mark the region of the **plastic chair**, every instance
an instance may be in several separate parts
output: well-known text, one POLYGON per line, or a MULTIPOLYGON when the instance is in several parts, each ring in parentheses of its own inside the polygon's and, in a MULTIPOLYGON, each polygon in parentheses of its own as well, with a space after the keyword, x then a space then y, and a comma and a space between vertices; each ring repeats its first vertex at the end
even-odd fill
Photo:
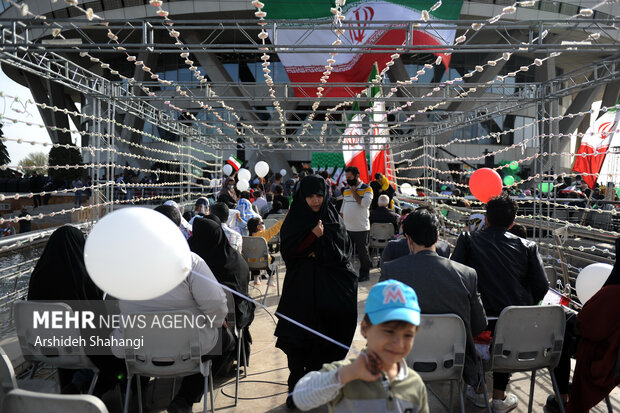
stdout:
POLYGON ((243 336, 243 330, 238 327, 236 322, 235 303, 233 295, 231 292, 225 289, 228 311, 227 321, 229 324, 234 326, 234 332, 237 343, 236 342, 237 350, 236 368, 235 391, 235 407, 238 403, 238 391, 241 366, 241 359, 243 359, 244 377, 247 377, 247 357, 245 352, 243 336))
POLYGON ((51 314, 51 311, 60 311, 68 315, 74 315, 73 309, 67 304, 62 302, 53 303, 28 301, 17 301, 14 305, 14 312, 15 324, 21 350, 25 360, 34 363, 46 363, 56 368, 75 369, 89 369, 93 371, 94 375, 87 394, 92 394, 98 378, 99 370, 87 356, 84 347, 80 345, 79 340, 74 340, 66 346, 57 347, 39 346, 34 345, 37 339, 46 340, 52 340, 56 337, 81 337, 80 328, 56 328, 52 329, 34 328, 33 321, 33 315, 34 311, 51 314))
POLYGON ((406 358, 406 363, 419 374, 424 382, 445 381, 450 381, 450 395, 449 410, 453 411, 453 387, 455 381, 460 398, 461 412, 464 412, 463 383, 463 372, 465 359, 466 333, 465 327, 461 318, 454 314, 441 314, 435 315, 423 314, 418 332, 415 338, 412 350, 406 358))
MULTIPOLYGON (((126 390, 124 412, 127 413, 130 397, 132 377, 137 376, 138 404, 140 413, 143 411, 140 381, 140 376, 155 377, 182 377, 194 374, 200 373, 205 377, 204 392, 203 412, 207 413, 207 389, 210 394, 211 402, 211 412, 214 412, 213 382, 211 368, 211 360, 202 361, 202 355, 208 352, 202 352, 198 328, 187 328, 168 330, 162 328, 148 328, 126 327, 123 332, 125 339, 143 339, 143 345, 138 350, 127 346, 124 351, 128 377, 126 390)), ((193 316, 190 312, 181 311, 177 312, 156 312, 143 314, 146 326, 153 326, 153 319, 162 320, 163 315, 170 316, 180 315, 191 319, 193 316)))
POLYGON ((376 250, 380 255, 380 250, 384 249, 387 245, 389 241, 395 239, 395 232, 393 224, 389 223, 372 223, 370 229, 370 235, 369 250, 376 250))
POLYGON ((0 348, 0 405, 5 396, 11 391, 17 388, 17 383, 13 367, 11 362, 9 358, 1 347, 0 348))
MULTIPOLYGON (((556 399, 561 400, 556 380, 553 371, 559 361, 563 344, 565 328, 565 314, 561 306, 554 305, 550 306, 509 306, 502 311, 496 325, 490 349, 490 359, 482 363, 482 374, 483 382, 482 386, 485 396, 488 411, 491 412, 484 376, 484 371, 507 372, 531 371, 530 395, 527 413, 531 413, 534 395, 536 371, 543 368, 547 369, 550 375, 556 399)), ((560 411, 564 412, 563 405, 559 403, 560 411)))
POLYGON ((91 395, 62 395, 36 392, 18 389, 13 389, 3 398, 1 412, 6 413, 41 412, 52 413, 80 412, 78 413, 109 413, 104 403, 96 397, 91 395))
POLYGON ((242 254, 248 265, 250 270, 266 270, 270 268, 271 272, 262 302, 264 305, 268 292, 270 283, 272 282, 273 276, 275 273, 277 292, 278 296, 280 295, 279 276, 278 268, 274 259, 274 264, 269 264, 269 251, 266 241, 261 237, 243 236, 243 241, 242 254))

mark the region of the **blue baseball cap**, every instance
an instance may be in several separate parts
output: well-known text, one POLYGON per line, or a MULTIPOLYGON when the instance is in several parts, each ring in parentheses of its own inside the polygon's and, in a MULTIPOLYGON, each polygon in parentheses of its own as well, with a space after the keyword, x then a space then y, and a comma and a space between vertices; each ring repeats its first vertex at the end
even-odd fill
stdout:
POLYGON ((370 291, 366 301, 365 312, 373 325, 391 321, 404 321, 416 325, 420 325, 420 309, 415 291, 409 286, 401 282, 394 280, 388 280, 376 284, 370 291))

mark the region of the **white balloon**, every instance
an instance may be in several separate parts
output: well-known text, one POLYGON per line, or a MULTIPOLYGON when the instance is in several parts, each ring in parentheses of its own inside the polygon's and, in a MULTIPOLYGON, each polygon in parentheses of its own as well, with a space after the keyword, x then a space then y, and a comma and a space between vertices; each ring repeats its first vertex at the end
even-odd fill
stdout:
POLYGON ((227 164, 223 166, 222 170, 224 174, 224 175, 229 176, 232 174, 233 169, 231 165, 229 164, 227 164))
POLYGON ((242 168, 240 170, 239 168, 238 174, 239 180, 243 180, 248 181, 251 179, 251 173, 248 169, 242 168))
POLYGON ((584 304, 594 295, 600 290, 612 271, 613 266, 603 263, 596 263, 587 266, 581 270, 576 279, 575 287, 577 295, 582 304, 584 304))
POLYGON ((249 182, 246 180, 239 180, 236 185, 236 188, 240 191, 245 191, 249 189, 249 182))
POLYGON ((87 238, 84 250, 84 259, 88 273, 97 286, 115 298, 127 300, 148 300, 158 297, 171 290, 183 281, 191 270, 192 262, 189 246, 178 227, 168 218, 162 214, 151 209, 139 207, 128 207, 116 211, 103 217, 93 228, 87 238))
POLYGON ((256 173, 258 177, 262 178, 266 176, 269 171, 269 166, 267 162, 263 161, 259 161, 255 166, 255 173, 256 173))
POLYGON ((404 184, 400 185, 400 189, 401 193, 405 194, 410 196, 414 194, 415 191, 412 185, 408 183, 402 183, 404 184))
POLYGON ((283 177, 286 176, 287 172, 286 169, 282 169, 281 168, 280 173, 283 177))

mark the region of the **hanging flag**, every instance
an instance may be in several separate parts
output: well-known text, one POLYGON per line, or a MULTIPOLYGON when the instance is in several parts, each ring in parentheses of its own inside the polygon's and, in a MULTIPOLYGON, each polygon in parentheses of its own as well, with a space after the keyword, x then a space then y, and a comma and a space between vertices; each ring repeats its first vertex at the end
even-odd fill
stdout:
POLYGON ((231 155, 228 159, 227 162, 229 164, 237 171, 241 168, 242 162, 235 157, 231 155))
POLYGON ((349 120, 349 124, 345 130, 343 138, 343 156, 346 167, 353 166, 358 168, 360 172, 360 179, 365 183, 369 182, 367 161, 363 137, 364 131, 363 131, 361 114, 359 114, 359 103, 355 102, 352 107, 353 114, 349 120))
MULTIPOLYGON (((359 0, 347 1, 341 12, 346 16, 343 23, 344 33, 338 38, 334 30, 313 29, 306 26, 300 27, 293 24, 297 19, 319 23, 331 23, 334 17, 331 11, 333 0, 304 0, 302 8, 299 2, 284 0, 267 0, 264 9, 268 19, 279 20, 276 36, 272 30, 266 29, 273 45, 290 46, 279 50, 278 56, 285 68, 291 82, 320 82, 328 59, 334 59, 328 83, 340 83, 365 82, 368 69, 376 60, 381 71, 391 59, 392 54, 397 53, 396 49, 405 43, 415 46, 429 46, 429 48, 454 44, 455 26, 447 24, 435 24, 442 21, 459 19, 463 0, 444 0, 443 5, 431 11, 437 0, 359 0), (369 53, 370 49, 334 50, 339 53, 332 57, 325 46, 331 46, 338 39, 341 43, 341 47, 371 45, 395 46, 386 48, 384 53, 369 53), (401 22, 422 20, 426 18, 433 24, 430 28, 424 26, 413 28, 403 23, 402 28, 383 29, 395 21, 401 22), (307 48, 300 52, 293 52, 290 45, 307 46, 322 46, 322 50, 313 51, 307 48), (292 23, 287 26, 287 20, 292 23)), ((326 87, 323 97, 350 97, 364 89, 343 86, 326 87)), ((316 95, 316 86, 294 88, 297 97, 316 95)), ((437 56, 441 56, 443 64, 448 68, 451 54, 431 52, 437 56)), ((416 48, 415 53, 423 52, 425 48, 416 48)))
POLYGON ((591 189, 595 187, 598 176, 586 175, 587 174, 598 174, 601 170, 606 154, 613 140, 620 137, 619 129, 620 123, 620 111, 612 108, 595 121, 594 125, 587 130, 582 139, 581 144, 577 152, 573 171, 584 173, 583 179, 591 189))
MULTIPOLYGON (((380 86, 371 86, 371 96, 373 100, 373 108, 372 123, 368 133, 369 137, 370 147, 371 177, 373 180, 376 173, 380 173, 384 175, 392 185, 394 181, 389 144, 389 131, 387 123, 387 116, 385 106, 385 102, 381 99, 382 95, 380 86)), ((378 65, 375 63, 368 80, 374 79, 378 71, 378 65)))

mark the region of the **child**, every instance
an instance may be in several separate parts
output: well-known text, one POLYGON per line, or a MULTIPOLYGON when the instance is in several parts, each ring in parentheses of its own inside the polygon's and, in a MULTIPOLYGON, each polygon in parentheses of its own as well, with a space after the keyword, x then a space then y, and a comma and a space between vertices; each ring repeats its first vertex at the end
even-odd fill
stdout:
POLYGON ((418 374, 407 366, 404 359, 411 350, 420 319, 420 310, 415 290, 396 280, 388 280, 377 284, 371 290, 367 299, 364 318, 361 324, 361 333, 367 340, 367 346, 363 353, 354 360, 345 360, 324 365, 320 371, 307 373, 297 384, 292 395, 295 406, 302 410, 309 410, 329 402, 330 412, 394 412, 429 413, 425 386, 418 374))
MULTIPOLYGON (((267 243, 278 234, 284 221, 284 218, 268 229, 265 229, 265 225, 262 218, 256 217, 248 220, 247 225, 249 236, 263 237, 267 243)), ((259 270, 250 270, 254 278, 254 286, 261 286, 259 270)), ((269 254, 269 263, 273 263, 273 257, 269 254)), ((269 286, 274 287, 277 285, 272 281, 270 281, 269 286)), ((271 270, 267 269, 268 276, 271 276, 271 270)))

